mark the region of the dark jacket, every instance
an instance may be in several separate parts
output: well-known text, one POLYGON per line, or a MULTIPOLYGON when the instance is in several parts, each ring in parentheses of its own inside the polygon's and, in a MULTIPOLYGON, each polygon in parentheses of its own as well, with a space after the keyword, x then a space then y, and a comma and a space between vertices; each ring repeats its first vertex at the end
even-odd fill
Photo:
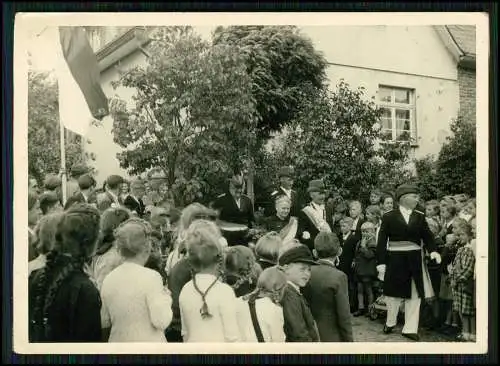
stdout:
POLYGON ((364 249, 361 244, 363 239, 362 239, 357 243, 354 264, 355 262, 354 269, 355 275, 361 277, 372 277, 374 280, 377 276, 376 263, 376 239, 374 238, 367 242, 364 249))
POLYGON ((388 241, 407 241, 412 242, 421 247, 423 241, 423 247, 429 254, 437 250, 433 235, 429 228, 423 212, 415 210, 411 213, 408 225, 399 209, 399 207, 383 215, 378 238, 377 251, 377 260, 378 264, 386 264, 386 270, 384 280, 384 294, 387 296, 401 298, 411 298, 411 280, 413 279, 420 297, 424 298, 423 274, 422 269, 422 250, 398 251, 387 251, 387 245, 388 241))
POLYGON ((219 219, 227 222, 246 225, 251 228, 254 221, 254 211, 252 201, 246 195, 242 195, 240 201, 240 208, 238 208, 236 202, 231 194, 226 193, 221 195, 217 198, 213 204, 213 209, 219 211, 219 219))
POLYGON ((124 206, 131 211, 135 211, 140 218, 143 218, 145 211, 145 206, 144 202, 140 198, 137 200, 132 197, 133 196, 128 195, 125 199, 123 203, 124 206))
POLYGON ((319 335, 321 342, 352 342, 353 338, 348 293, 348 283, 346 274, 334 267, 333 263, 320 259, 317 266, 312 266, 310 280, 303 290, 304 296, 310 305, 311 311, 318 327, 319 335))
MULTIPOLYGON (((296 238, 302 243, 308 246, 311 251, 314 249, 314 240, 319 232, 318 228, 315 225, 307 215, 302 208, 298 216, 298 228, 296 238), (311 237, 308 239, 303 239, 303 232, 308 232, 311 237)), ((325 206, 325 217, 328 213, 325 206)), ((326 222, 326 216, 325 219, 326 222)))
POLYGON ((299 293, 289 284, 287 284, 281 303, 283 309, 284 321, 284 330, 286 337, 286 342, 319 342, 319 337, 316 327, 315 322, 310 309, 304 297, 299 293))
POLYGON ((48 326, 36 327, 37 324, 44 323, 39 319, 35 319, 33 309, 39 281, 43 268, 32 273, 29 280, 30 342, 101 342, 101 321, 100 312, 101 302, 99 292, 87 275, 82 272, 75 272, 62 283, 57 291, 55 299, 48 313, 47 322, 48 326))
POLYGON ((355 254, 356 248, 358 241, 357 237, 353 233, 349 233, 349 235, 344 242, 343 237, 341 237, 342 241, 342 252, 339 258, 340 262, 338 266, 338 269, 345 273, 348 277, 352 279, 354 274, 353 265, 355 254))
POLYGON ((172 297, 172 319, 171 323, 168 328, 177 331, 181 332, 181 322, 179 302, 179 298, 181 291, 185 284, 189 282, 192 278, 192 274, 190 265, 187 259, 183 258, 173 267, 169 275, 167 283, 172 297))

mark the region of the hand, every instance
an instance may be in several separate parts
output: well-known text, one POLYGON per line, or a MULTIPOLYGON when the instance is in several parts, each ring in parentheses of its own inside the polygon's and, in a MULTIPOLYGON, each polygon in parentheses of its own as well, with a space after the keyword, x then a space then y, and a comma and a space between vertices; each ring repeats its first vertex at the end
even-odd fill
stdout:
POLYGON ((435 260, 436 263, 439 264, 441 263, 441 258, 440 254, 436 252, 432 252, 431 254, 430 252, 430 258, 431 260, 435 260))
POLYGON ((302 235, 302 238, 306 240, 309 239, 311 238, 309 237, 311 237, 309 232, 305 231, 304 231, 302 235))
POLYGON ((383 265, 377 265, 377 267, 376 268, 378 273, 377 277, 380 281, 384 281, 385 273, 386 269, 386 265, 382 264, 383 265))

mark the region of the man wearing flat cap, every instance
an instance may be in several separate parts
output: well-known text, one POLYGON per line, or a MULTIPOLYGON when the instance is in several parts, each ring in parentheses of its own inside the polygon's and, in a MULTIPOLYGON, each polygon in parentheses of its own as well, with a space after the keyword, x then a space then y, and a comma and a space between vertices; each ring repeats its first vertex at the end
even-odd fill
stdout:
POLYGON ((327 221, 327 215, 325 205, 326 192, 324 182, 321 180, 312 180, 309 184, 308 190, 307 190, 311 198, 311 202, 300 211, 298 217, 298 222, 297 239, 301 242, 308 246, 311 251, 314 249, 314 240, 317 234, 322 231, 328 232, 332 231, 327 221))
POLYGON ((248 245, 248 239, 245 239, 248 229, 252 228, 254 220, 254 211, 253 204, 250 198, 242 193, 244 186, 244 181, 242 175, 234 175, 229 182, 229 189, 228 193, 221 194, 213 203, 212 208, 218 211, 220 220, 227 223, 241 225, 241 230, 232 231, 230 237, 225 237, 230 245, 248 245))
POLYGON ((146 207, 142 199, 145 194, 145 186, 144 182, 140 179, 136 179, 131 182, 130 187, 130 192, 124 200, 123 205, 131 211, 136 213, 140 218, 144 217, 146 207))
POLYGON ((78 185, 79 191, 69 197, 63 209, 66 210, 73 205, 77 203, 90 203, 89 201, 92 191, 95 187, 96 183, 94 179, 91 175, 87 174, 82 174, 78 179, 78 185))
POLYGON ((105 191, 102 197, 98 202, 98 209, 102 212, 111 207, 119 207, 120 205, 119 199, 120 189, 121 185, 124 181, 123 177, 116 175, 110 175, 106 180, 106 186, 105 191))
POLYGON ((391 333, 397 321, 397 317, 401 301, 405 304, 404 314, 406 319, 401 335, 418 342, 418 330, 421 299, 425 297, 429 286, 426 286, 425 270, 423 258, 423 249, 430 253, 430 258, 440 264, 441 256, 437 253, 434 237, 428 226, 424 213, 416 209, 419 195, 418 187, 404 183, 396 189, 395 199, 399 207, 383 215, 377 243, 377 269, 379 273, 379 278, 383 279, 384 283, 383 291, 386 299, 387 309, 387 319, 383 330, 386 334, 391 333))
POLYGON ((294 180, 294 168, 286 166, 280 169, 278 174, 280 183, 279 187, 270 194, 270 200, 266 214, 266 216, 272 216, 276 214, 275 205, 276 201, 279 197, 284 196, 288 197, 291 201, 290 216, 298 216, 300 209, 297 192, 292 189, 294 180))

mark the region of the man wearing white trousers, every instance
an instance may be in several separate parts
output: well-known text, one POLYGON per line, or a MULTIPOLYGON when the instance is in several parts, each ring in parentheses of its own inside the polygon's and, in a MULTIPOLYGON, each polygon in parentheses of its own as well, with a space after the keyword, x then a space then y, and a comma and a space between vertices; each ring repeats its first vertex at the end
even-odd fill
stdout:
POLYGON ((418 202, 418 188, 412 185, 404 184, 396 189, 395 200, 399 203, 399 207, 384 214, 379 232, 377 247, 377 269, 384 282, 383 289, 387 307, 387 319, 383 330, 386 334, 391 333, 397 322, 397 316, 401 303, 404 302, 405 323, 402 331, 402 335, 414 341, 419 341, 418 330, 421 299, 425 297, 424 274, 422 255, 422 242, 426 251, 430 253, 430 258, 438 263, 442 262, 441 257, 436 251, 434 237, 429 228, 424 213, 415 209, 418 202))

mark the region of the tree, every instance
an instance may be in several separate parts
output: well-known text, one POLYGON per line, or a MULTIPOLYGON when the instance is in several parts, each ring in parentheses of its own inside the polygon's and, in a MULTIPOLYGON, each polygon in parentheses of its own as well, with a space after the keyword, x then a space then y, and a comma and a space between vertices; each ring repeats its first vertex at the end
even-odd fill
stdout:
MULTIPOLYGON (((28 74, 28 173, 32 176, 41 184, 46 173, 58 173, 61 169, 60 148, 60 135, 58 105, 58 90, 56 80, 52 78, 50 74, 31 71, 28 74)), ((93 157, 83 152, 81 138, 74 134, 67 132, 66 137, 66 167, 69 168, 75 163, 85 162, 93 157)))
POLYGON ((407 143, 379 144, 381 138, 379 121, 381 113, 374 102, 364 100, 364 89, 351 90, 348 84, 341 80, 334 91, 323 89, 306 97, 295 120, 285 132, 270 154, 276 165, 294 165, 296 169, 297 188, 304 193, 309 181, 313 179, 323 179, 328 187, 345 197, 354 198, 361 198, 373 188, 379 188, 384 181, 384 176, 397 176, 403 173, 395 162, 403 163, 407 157, 407 143))
MULTIPOLYGON (((276 132, 293 120, 303 97, 309 89, 323 88, 325 84, 327 62, 321 53, 314 49, 312 41, 303 35, 296 26, 231 26, 215 28, 212 41, 214 45, 228 45, 240 51, 244 58, 246 69, 252 80, 251 90, 256 102, 256 106, 258 121, 255 144, 251 147, 250 159, 246 159, 244 168, 247 172, 247 183, 249 196, 254 199, 254 178, 256 172, 266 168, 261 163, 265 160, 263 146, 273 132, 276 132)), ((262 188, 257 182, 257 189, 262 188)), ((263 192, 256 191, 257 196, 263 192)))
POLYGON ((321 88, 325 85, 327 62, 321 53, 314 49, 312 41, 304 36, 296 26, 230 26, 228 27, 219 27, 214 31, 213 44, 225 44, 237 47, 244 56, 248 72, 252 79, 252 92, 256 101, 256 106, 259 117, 258 131, 261 136, 267 138, 271 132, 280 130, 282 126, 291 121, 297 110, 303 90, 310 87, 321 88))
POLYGON ((228 45, 211 46, 194 33, 191 27, 162 27, 155 30, 151 37, 146 64, 121 73, 120 79, 112 86, 130 88, 135 91, 132 105, 117 97, 111 100, 111 113, 114 121, 113 126, 114 141, 124 149, 118 156, 121 166, 133 174, 139 174, 158 166, 165 172, 167 185, 174 191, 178 206, 194 200, 213 196, 227 175, 241 167, 241 162, 249 153, 248 149, 254 142, 256 121, 254 101, 250 89, 251 82, 241 55, 228 45))
POLYGON ((441 148, 436 161, 430 157, 417 161, 418 173, 419 179, 427 192, 428 196, 434 198, 449 194, 465 193, 471 196, 475 196, 476 192, 476 125, 458 117, 451 122, 450 127, 452 134, 441 148))

